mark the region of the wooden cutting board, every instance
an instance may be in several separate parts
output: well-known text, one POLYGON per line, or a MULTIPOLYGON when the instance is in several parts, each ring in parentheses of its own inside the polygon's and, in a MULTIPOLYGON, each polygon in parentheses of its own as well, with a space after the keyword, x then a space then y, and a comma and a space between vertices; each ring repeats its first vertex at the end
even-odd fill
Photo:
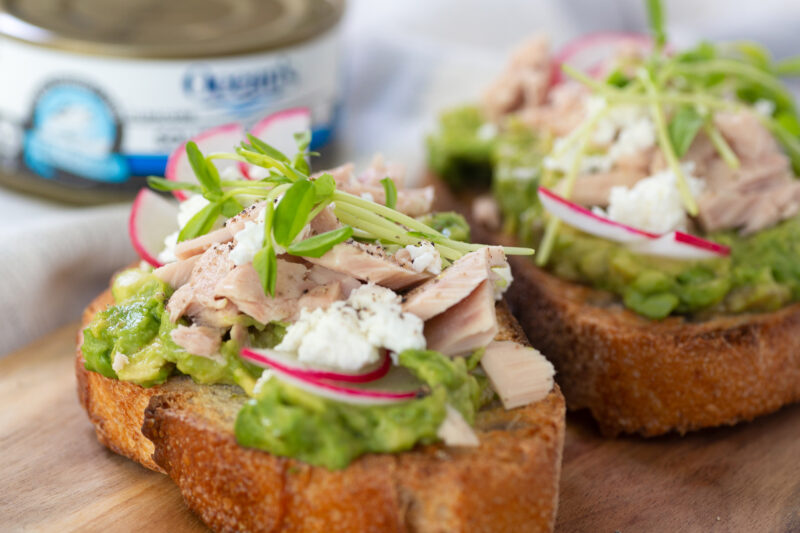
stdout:
MULTIPOLYGON (((564 458, 557 532, 622 532, 693 531, 800 532, 800 404, 746 425, 699 432, 688 436, 644 440, 635 438, 603 439, 597 433, 590 418, 581 414, 569 416, 564 458)), ((0 360, 0 447, 2 488, 0 492, 0 531, 168 531, 172 533, 205 531, 205 526, 184 507, 179 491, 168 478, 111 453, 96 441, 93 430, 77 401, 73 365, 76 324, 64 328, 29 347, 0 360)))

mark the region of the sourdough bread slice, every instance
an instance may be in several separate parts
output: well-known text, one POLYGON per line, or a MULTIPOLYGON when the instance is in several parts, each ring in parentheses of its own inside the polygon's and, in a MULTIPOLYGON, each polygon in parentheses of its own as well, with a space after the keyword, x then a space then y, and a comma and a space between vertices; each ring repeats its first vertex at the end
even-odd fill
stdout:
MULTIPOLYGON (((542 402, 509 411, 496 407, 479 412, 476 429, 481 445, 476 448, 449 448, 440 444, 419 447, 401 454, 372 454, 361 457, 343 470, 333 471, 237 445, 232 428, 238 409, 246 399, 238 387, 197 385, 187 377, 173 377, 163 385, 147 389, 85 370, 80 348, 75 361, 79 396, 102 444, 152 469, 169 475, 179 487, 188 506, 216 531, 310 532, 409 531, 431 532, 502 531, 552 531, 556 512, 564 433, 564 400, 557 386, 542 402)), ((499 339, 528 342, 504 304, 498 305, 499 339)), ((85 311, 83 324, 112 301, 109 291, 98 297, 85 311)))
POLYGON ((723 316, 693 322, 679 316, 659 321, 649 320, 625 308, 610 294, 562 280, 538 268, 528 259, 516 257, 510 261, 514 275, 514 290, 508 293, 509 304, 533 345, 549 358, 558 371, 557 380, 564 392, 569 409, 589 408, 604 434, 635 433, 650 437, 673 431, 681 433, 707 427, 735 424, 776 410, 783 406, 800 400, 800 304, 795 304, 774 312, 723 316))
MULTIPOLYGON (((509 257, 515 281, 505 298, 533 346, 540 350, 557 368, 556 380, 565 394, 568 410, 589 409, 604 435, 611 436, 626 433, 654 436, 672 432, 683 434, 688 431, 746 421, 800 400, 800 302, 773 312, 722 316, 694 321, 675 316, 659 321, 647 319, 625 308, 613 294, 563 280, 537 267, 529 257, 509 257)), ((454 194, 436 176, 428 175, 425 180, 435 186, 438 209, 459 211, 470 221, 473 242, 517 246, 516 239, 506 234, 488 230, 473 220, 471 209, 477 191, 454 194)))

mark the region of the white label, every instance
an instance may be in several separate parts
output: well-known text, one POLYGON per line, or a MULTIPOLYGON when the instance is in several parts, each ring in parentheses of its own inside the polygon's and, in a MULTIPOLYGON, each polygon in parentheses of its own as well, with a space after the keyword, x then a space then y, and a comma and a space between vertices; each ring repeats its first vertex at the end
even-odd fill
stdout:
POLYGON ((125 182, 131 175, 161 174, 170 151, 181 142, 208 128, 230 122, 240 122, 247 128, 271 112, 292 107, 308 107, 311 111, 316 143, 327 138, 332 128, 341 98, 338 32, 332 31, 324 36, 297 46, 265 53, 209 59, 166 60, 113 58, 102 56, 87 56, 31 45, 0 37, 0 71, 4 80, 0 87, 0 167, 8 171, 26 168, 46 178, 72 180, 76 177, 111 183, 125 182))

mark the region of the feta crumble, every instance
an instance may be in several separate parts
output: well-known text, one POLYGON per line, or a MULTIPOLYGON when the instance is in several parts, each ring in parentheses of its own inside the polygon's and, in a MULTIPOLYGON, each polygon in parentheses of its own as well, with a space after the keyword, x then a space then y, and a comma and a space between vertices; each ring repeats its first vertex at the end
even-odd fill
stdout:
POLYGON ((158 255, 157 259, 163 263, 167 263, 176 261, 175 250, 177 243, 179 232, 189 221, 193 217, 210 203, 201 195, 195 194, 190 196, 185 200, 179 203, 177 217, 178 227, 178 231, 171 233, 164 238, 164 248, 158 255))
POLYGON ((442 264, 441 257, 439 252, 432 243, 426 241, 416 245, 408 245, 404 247, 410 254, 412 269, 419 273, 427 271, 435 275, 440 274, 442 270, 441 266, 442 264))
POLYGON ((298 321, 289 326, 283 339, 274 349, 296 354, 300 362, 347 371, 356 371, 380 359, 380 348, 385 348, 396 353, 409 349, 425 349, 426 343, 423 333, 423 321, 414 314, 402 312, 401 297, 389 289, 368 283, 353 291, 348 300, 335 302, 325 309, 319 308, 312 311, 302 310, 298 321))
MULTIPOLYGON (((234 234, 234 242, 236 243, 229 256, 236 266, 252 262, 256 253, 262 249, 265 229, 265 210, 261 209, 257 215, 255 221, 245 221, 244 228, 234 234)), ((305 238, 310 230, 310 226, 308 224, 298 235, 297 240, 301 240, 305 238)), ((273 241, 273 247, 277 255, 285 254, 285 249, 273 241)), ((282 197, 276 200, 277 203, 282 197)))
POLYGON ((116 372, 120 372, 123 368, 129 364, 129 358, 124 354, 120 352, 116 352, 113 359, 112 364, 112 369, 116 372))
MULTIPOLYGON (((634 227, 656 233, 665 233, 676 230, 686 231, 688 219, 677 185, 675 174, 669 169, 643 179, 630 188, 622 186, 613 187, 610 192, 607 214, 598 208, 594 209, 599 215, 607 216, 613 220, 634 227)), ((704 182, 693 175, 694 167, 693 163, 684 163, 682 167, 692 195, 697 197, 704 189, 704 182)))
MULTIPOLYGON (((579 174, 607 172, 621 159, 653 147, 656 142, 655 126, 646 107, 633 105, 620 105, 609 109, 606 114, 597 121, 592 134, 591 143, 595 146, 607 147, 604 154, 585 154, 580 162, 579 174)), ((558 157, 546 156, 543 162, 545 168, 566 173, 570 171, 577 156, 578 143, 573 143, 567 150, 563 149, 570 136, 555 139, 552 154, 558 154, 558 157)), ((594 98, 589 98, 586 105, 589 111, 587 120, 592 120, 595 115, 604 108, 597 104, 593 104, 594 98)))
POLYGON ((491 267, 491 273, 490 278, 493 284, 495 300, 501 300, 505 292, 507 291, 513 280, 513 277, 509 263, 502 264, 504 265, 491 267))

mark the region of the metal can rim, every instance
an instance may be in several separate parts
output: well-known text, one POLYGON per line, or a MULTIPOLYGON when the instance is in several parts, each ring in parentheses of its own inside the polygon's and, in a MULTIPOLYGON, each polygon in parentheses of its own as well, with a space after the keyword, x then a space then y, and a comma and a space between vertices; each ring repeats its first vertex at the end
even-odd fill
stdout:
POLYGON ((312 13, 298 23, 296 28, 288 28, 286 34, 274 39, 265 38, 248 44, 244 41, 231 45, 224 46, 225 40, 216 40, 204 43, 200 46, 193 44, 135 44, 77 38, 60 35, 16 17, 7 8, 10 0, 0 0, 0 39, 6 38, 29 45, 90 56, 115 57, 129 59, 150 59, 173 60, 197 58, 221 58, 277 51, 317 40, 323 37, 338 26, 344 14, 346 0, 280 0, 287 3, 302 3, 329 6, 328 12, 312 13))

